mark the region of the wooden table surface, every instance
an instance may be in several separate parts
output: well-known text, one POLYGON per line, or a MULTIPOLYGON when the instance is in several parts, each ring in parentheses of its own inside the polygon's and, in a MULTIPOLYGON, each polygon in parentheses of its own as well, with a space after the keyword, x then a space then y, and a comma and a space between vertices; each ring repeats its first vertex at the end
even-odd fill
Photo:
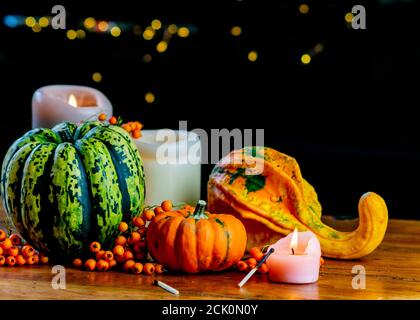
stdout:
MULTIPOLYGON (((362 259, 355 261, 326 260, 321 269, 319 281, 315 284, 297 285, 271 283, 266 275, 256 274, 241 290, 236 285, 245 274, 231 271, 217 274, 179 275, 139 276, 115 272, 102 273, 81 271, 70 267, 66 268, 66 289, 56 290, 51 287, 51 266, 0 267, 0 299, 420 299, 420 221, 391 220, 384 241, 374 253, 362 259), (366 271, 366 289, 352 289, 352 267, 356 265, 363 265, 366 271), (152 284, 154 279, 162 280, 181 291, 179 296, 173 295, 152 284)), ((0 208, 0 219, 2 213, 0 208)))

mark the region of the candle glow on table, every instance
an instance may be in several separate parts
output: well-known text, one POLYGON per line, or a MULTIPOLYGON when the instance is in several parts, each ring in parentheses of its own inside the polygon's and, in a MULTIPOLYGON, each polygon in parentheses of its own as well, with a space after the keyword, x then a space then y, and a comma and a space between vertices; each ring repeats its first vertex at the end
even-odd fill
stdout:
POLYGON ((321 251, 320 243, 315 234, 309 231, 305 232, 297 232, 296 228, 295 231, 287 236, 281 239, 270 247, 275 249, 275 251, 267 260, 267 264, 269 272, 269 279, 274 282, 293 283, 298 284, 312 283, 318 281, 319 275, 321 251))
POLYGON ((183 202, 190 203, 194 203, 200 198, 201 178, 201 144, 196 133, 181 130, 177 131, 166 129, 159 130, 142 130, 142 136, 134 141, 138 148, 143 161, 145 175, 146 191, 145 205, 154 205, 160 203, 166 199, 170 199, 175 203, 183 202))
POLYGON ((111 103, 103 93, 93 88, 81 86, 67 85, 51 85, 37 89, 32 97, 32 128, 45 127, 52 127, 60 122, 67 121, 78 123, 88 120, 95 120, 100 113, 105 113, 109 119, 112 115, 113 111, 111 103))

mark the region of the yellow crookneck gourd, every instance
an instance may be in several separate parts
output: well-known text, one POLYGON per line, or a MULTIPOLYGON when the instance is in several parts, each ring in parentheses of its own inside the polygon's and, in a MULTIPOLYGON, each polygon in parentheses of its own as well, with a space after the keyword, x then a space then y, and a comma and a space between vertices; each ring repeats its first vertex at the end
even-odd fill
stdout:
POLYGON ((356 259, 367 255, 377 248, 383 239, 387 227, 388 217, 387 207, 384 200, 374 192, 368 192, 361 197, 359 203, 359 225, 354 231, 348 232, 339 231, 323 223, 321 219, 321 207, 314 189, 302 176, 299 166, 295 159, 270 148, 254 147, 249 147, 234 151, 220 161, 212 171, 208 184, 208 206, 210 211, 236 215, 244 223, 248 238, 247 249, 256 246, 261 246, 273 243, 296 228, 300 231, 310 230, 316 234, 321 244, 323 256, 341 259, 356 259), (264 168, 260 174, 248 175, 246 170, 252 168, 264 168))

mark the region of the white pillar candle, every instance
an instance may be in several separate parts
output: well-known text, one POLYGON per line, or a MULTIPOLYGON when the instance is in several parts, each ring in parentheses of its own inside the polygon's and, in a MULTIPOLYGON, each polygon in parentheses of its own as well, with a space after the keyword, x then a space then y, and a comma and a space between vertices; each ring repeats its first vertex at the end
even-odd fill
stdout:
POLYGON ((192 132, 184 131, 177 131, 166 129, 160 130, 142 130, 142 137, 134 140, 138 148, 143 161, 144 166, 146 189, 146 197, 145 201, 146 205, 152 205, 159 204, 164 200, 168 199, 175 203, 184 202, 194 204, 200 199, 201 175, 201 144, 198 135, 192 132))
POLYGON ((51 85, 37 89, 32 97, 32 128, 43 127, 52 127, 57 124, 64 121, 70 121, 75 123, 79 123, 86 120, 95 120, 100 113, 105 113, 109 119, 112 115, 112 105, 105 95, 98 90, 93 88, 81 86, 67 85, 51 85))

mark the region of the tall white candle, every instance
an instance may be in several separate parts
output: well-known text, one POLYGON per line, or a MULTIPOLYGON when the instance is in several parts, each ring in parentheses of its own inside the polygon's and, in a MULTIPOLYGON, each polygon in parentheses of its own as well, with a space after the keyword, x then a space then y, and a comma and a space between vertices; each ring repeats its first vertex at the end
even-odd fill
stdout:
POLYGON ((170 199, 175 203, 184 202, 196 204, 200 197, 201 175, 201 144, 196 133, 185 131, 175 131, 167 129, 160 130, 142 130, 142 137, 134 140, 142 157, 144 165, 146 188, 146 197, 145 201, 146 205, 152 205, 161 203, 164 199, 170 199))
POLYGON ((64 85, 51 85, 37 89, 32 98, 32 128, 43 127, 52 127, 58 123, 65 121, 69 121, 77 123, 86 120, 93 120, 101 113, 105 113, 107 117, 111 117, 113 111, 111 103, 103 93, 96 89, 84 86, 64 85))

